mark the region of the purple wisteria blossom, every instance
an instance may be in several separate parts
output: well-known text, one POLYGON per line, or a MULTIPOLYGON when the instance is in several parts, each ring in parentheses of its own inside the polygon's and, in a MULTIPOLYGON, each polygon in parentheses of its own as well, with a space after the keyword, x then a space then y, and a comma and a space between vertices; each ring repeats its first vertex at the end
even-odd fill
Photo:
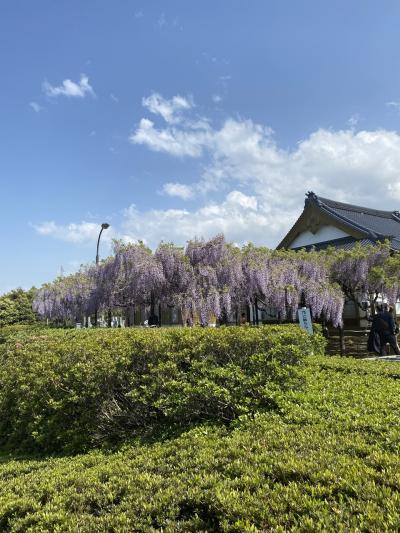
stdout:
POLYGON ((98 311, 108 311, 136 306, 152 306, 162 304, 180 309, 183 317, 196 318, 205 325, 215 316, 223 321, 231 313, 238 313, 246 305, 267 306, 275 310, 280 320, 295 320, 299 306, 306 305, 310 307, 314 319, 322 318, 331 322, 336 326, 341 324, 344 299, 347 292, 358 295, 386 284, 393 296, 399 292, 395 281, 398 268, 392 265, 392 282, 389 288, 386 276, 381 275, 378 267, 388 259, 388 252, 383 248, 375 249, 369 255, 365 253, 347 255, 342 252, 313 252, 282 250, 277 251, 249 244, 241 248, 225 242, 223 235, 218 235, 211 240, 196 239, 188 242, 186 249, 162 242, 154 253, 142 243, 134 244, 114 243, 114 254, 97 265, 83 266, 79 272, 45 285, 38 291, 34 305, 35 311, 47 318, 64 321, 79 320, 98 311))

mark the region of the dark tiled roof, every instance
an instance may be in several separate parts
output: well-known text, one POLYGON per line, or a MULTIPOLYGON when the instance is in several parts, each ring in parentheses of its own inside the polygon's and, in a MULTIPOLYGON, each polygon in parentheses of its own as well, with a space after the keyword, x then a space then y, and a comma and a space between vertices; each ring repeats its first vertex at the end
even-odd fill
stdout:
POLYGON ((306 203, 316 205, 322 210, 328 213, 342 222, 359 230, 363 231, 368 239, 380 239, 389 238, 391 241, 395 236, 399 239, 395 246, 400 248, 400 213, 397 211, 383 211, 355 205, 343 203, 320 197, 318 197, 315 193, 311 192, 307 194, 306 203))

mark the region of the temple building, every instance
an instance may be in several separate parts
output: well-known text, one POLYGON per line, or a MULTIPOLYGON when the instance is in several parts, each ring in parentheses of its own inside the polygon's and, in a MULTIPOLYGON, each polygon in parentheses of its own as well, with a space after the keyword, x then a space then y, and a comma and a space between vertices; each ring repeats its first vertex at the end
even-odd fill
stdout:
MULTIPOLYGON (((317 196, 314 192, 309 192, 306 196, 303 212, 280 243, 277 248, 296 249, 312 249, 321 250, 330 246, 335 248, 350 249, 357 243, 367 245, 388 240, 393 250, 400 250, 400 213, 396 211, 384 211, 335 201, 317 196)), ((366 312, 362 311, 353 301, 346 301, 343 316, 346 325, 350 325, 367 327, 366 312)), ((397 313, 400 313, 400 304, 396 304, 397 313)))
POLYGON ((298 219, 280 243, 277 248, 298 249, 304 248, 309 249, 313 247, 318 250, 330 246, 348 249, 358 242, 362 245, 372 244, 380 241, 389 240, 393 249, 400 250, 400 213, 396 211, 384 211, 343 203, 320 197, 310 191, 306 196, 303 212, 298 219))

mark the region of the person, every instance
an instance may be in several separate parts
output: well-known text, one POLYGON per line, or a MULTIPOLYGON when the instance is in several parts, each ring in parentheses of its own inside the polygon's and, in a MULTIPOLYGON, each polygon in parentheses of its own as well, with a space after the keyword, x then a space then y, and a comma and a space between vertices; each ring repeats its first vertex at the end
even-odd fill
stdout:
POLYGON ((388 343, 393 349, 396 355, 400 355, 400 349, 398 345, 397 338, 397 326, 395 322, 394 315, 394 309, 391 305, 390 307, 386 304, 384 304, 381 315, 381 317, 387 324, 387 330, 385 331, 384 338, 385 344, 388 343))
POLYGON ((371 329, 369 334, 367 347, 368 351, 375 352, 381 356, 387 355, 385 347, 386 343, 386 335, 389 330, 389 326, 386 320, 382 316, 383 310, 381 305, 376 305, 376 313, 372 319, 371 329))
POLYGON ((149 327, 157 327, 159 326, 159 322, 158 317, 156 314, 153 313, 149 315, 148 322, 149 327))

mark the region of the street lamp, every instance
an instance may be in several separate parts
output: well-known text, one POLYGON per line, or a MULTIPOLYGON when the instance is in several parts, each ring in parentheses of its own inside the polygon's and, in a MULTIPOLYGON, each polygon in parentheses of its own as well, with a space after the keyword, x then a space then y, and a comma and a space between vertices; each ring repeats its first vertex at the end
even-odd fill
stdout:
MULTIPOLYGON (((99 263, 99 248, 100 240, 103 230, 108 229, 110 225, 111 224, 106 223, 102 223, 101 226, 101 230, 100 230, 97 242, 96 257, 96 267, 99 263)), ((97 326, 98 318, 98 311, 97 306, 96 304, 95 315, 95 326, 97 326)))
POLYGON ((101 229, 98 237, 96 255, 96 265, 98 265, 99 261, 99 246, 101 235, 104 229, 108 229, 110 225, 111 224, 106 223, 102 223, 101 225, 101 229))

